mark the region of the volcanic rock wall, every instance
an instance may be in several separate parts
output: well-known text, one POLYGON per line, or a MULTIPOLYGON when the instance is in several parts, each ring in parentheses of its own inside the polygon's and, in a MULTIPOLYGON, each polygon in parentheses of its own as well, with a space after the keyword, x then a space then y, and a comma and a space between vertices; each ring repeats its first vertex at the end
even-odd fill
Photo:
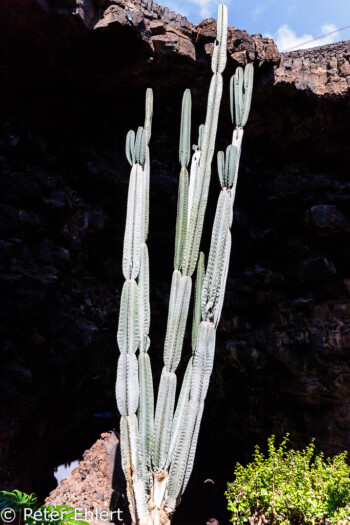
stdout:
MULTIPOLYGON (((53 466, 75 459, 96 440, 100 432, 119 425, 113 391, 117 353, 115 338, 116 322, 123 279, 120 266, 129 168, 124 157, 125 132, 143 123, 145 87, 154 88, 155 106, 151 147, 152 169, 150 235, 149 239, 152 289, 151 355, 156 383, 160 374, 172 261, 178 175, 177 149, 182 91, 190 86, 193 97, 193 144, 204 117, 210 74, 210 59, 215 37, 215 20, 209 19, 196 26, 152 3, 47 1, 13 0, 0 3, 0 134, 3 302, 1 338, 2 347, 1 486, 46 494, 54 487, 53 466)), ((252 110, 245 134, 233 229, 233 249, 223 318, 219 328, 217 356, 200 437, 196 468, 177 518, 183 524, 190 515, 192 525, 224 512, 223 488, 237 459, 247 461, 255 443, 263 443, 269 434, 291 432, 293 444, 304 445, 313 435, 323 450, 331 454, 350 447, 349 276, 349 90, 330 91, 327 74, 305 87, 306 66, 287 68, 287 55, 280 56, 272 40, 229 28, 228 59, 217 146, 224 149, 232 136, 228 99, 228 80, 237 65, 252 61, 255 66, 255 86, 252 110), (202 483, 207 477, 215 480, 214 486, 202 483)), ((207 251, 218 188, 214 166, 203 247, 207 251)), ((319 65, 330 61, 326 48, 289 54, 295 60, 309 60, 312 52, 319 65)), ((348 61, 343 45, 336 58, 340 78, 346 78, 344 66, 348 61)), ((190 354, 189 337, 185 338, 184 358, 190 354)))
POLYGON ((303 90, 308 89, 319 95, 330 94, 341 95, 349 89, 350 83, 350 41, 346 41, 313 48, 283 53, 281 55, 281 61, 275 72, 275 82, 293 82, 299 90, 303 90))

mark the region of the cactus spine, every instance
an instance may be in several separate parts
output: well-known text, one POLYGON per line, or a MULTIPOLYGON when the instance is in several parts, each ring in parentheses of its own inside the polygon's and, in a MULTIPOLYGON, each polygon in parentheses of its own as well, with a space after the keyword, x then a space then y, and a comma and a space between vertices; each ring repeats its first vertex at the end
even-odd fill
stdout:
POLYGON ((150 344, 149 262, 147 244, 149 212, 150 142, 153 105, 152 89, 146 91, 146 114, 144 126, 128 133, 126 141, 126 156, 131 166, 123 254, 123 273, 125 279, 121 299, 117 340, 120 351, 117 373, 116 396, 121 419, 120 423, 122 466, 126 477, 129 502, 132 519, 135 525, 168 525, 188 482, 193 466, 199 431, 214 360, 216 332, 222 309, 231 249, 231 228, 244 124, 248 120, 253 84, 253 65, 248 65, 244 71, 238 68, 230 83, 230 100, 232 120, 235 125, 231 143, 224 152, 219 152, 217 159, 221 189, 212 230, 210 249, 206 269, 204 254, 199 252, 205 212, 207 203, 222 91, 222 75, 226 62, 227 12, 225 5, 219 5, 217 35, 212 60, 212 77, 209 92, 205 124, 200 126, 198 144, 194 149, 189 176, 191 128, 191 94, 189 90, 184 91, 182 103, 179 154, 180 170, 173 273, 170 292, 169 308, 163 356, 164 364, 161 375, 155 412, 151 366, 148 351, 150 344), (188 362, 175 409, 177 379, 176 372, 181 356, 192 289, 192 276, 196 268, 192 330, 192 356, 188 362))

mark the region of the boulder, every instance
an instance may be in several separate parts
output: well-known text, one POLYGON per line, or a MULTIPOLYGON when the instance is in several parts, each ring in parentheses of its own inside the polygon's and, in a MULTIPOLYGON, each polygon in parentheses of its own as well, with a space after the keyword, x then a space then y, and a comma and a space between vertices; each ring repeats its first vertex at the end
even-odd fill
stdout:
POLYGON ((114 432, 104 432, 91 448, 83 453, 83 459, 73 471, 70 476, 62 480, 57 488, 53 490, 45 500, 45 504, 55 506, 66 505, 76 509, 78 518, 87 521, 92 525, 101 525, 112 522, 122 524, 128 521, 129 515, 125 490, 125 481, 121 466, 119 443, 119 436, 114 432))

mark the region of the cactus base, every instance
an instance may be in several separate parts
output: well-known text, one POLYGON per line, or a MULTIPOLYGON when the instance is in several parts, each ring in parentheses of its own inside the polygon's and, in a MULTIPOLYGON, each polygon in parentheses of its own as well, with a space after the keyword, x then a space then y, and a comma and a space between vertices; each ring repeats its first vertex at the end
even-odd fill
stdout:
POLYGON ((148 506, 150 514, 150 517, 147 525, 170 525, 171 521, 171 517, 173 513, 169 513, 167 508, 165 510, 165 501, 167 493, 168 481, 168 470, 163 470, 159 472, 153 472, 153 484, 152 489, 151 496, 148 502, 148 506))

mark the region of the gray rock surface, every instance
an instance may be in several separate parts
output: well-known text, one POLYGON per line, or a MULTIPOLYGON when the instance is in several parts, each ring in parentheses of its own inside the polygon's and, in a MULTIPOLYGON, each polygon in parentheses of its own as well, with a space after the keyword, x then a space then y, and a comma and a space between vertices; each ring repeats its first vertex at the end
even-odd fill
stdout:
POLYGON ((349 90, 350 84, 350 40, 303 50, 281 53, 281 61, 275 70, 275 81, 277 84, 283 82, 293 83, 300 90, 309 90, 318 95, 343 95, 349 90))

